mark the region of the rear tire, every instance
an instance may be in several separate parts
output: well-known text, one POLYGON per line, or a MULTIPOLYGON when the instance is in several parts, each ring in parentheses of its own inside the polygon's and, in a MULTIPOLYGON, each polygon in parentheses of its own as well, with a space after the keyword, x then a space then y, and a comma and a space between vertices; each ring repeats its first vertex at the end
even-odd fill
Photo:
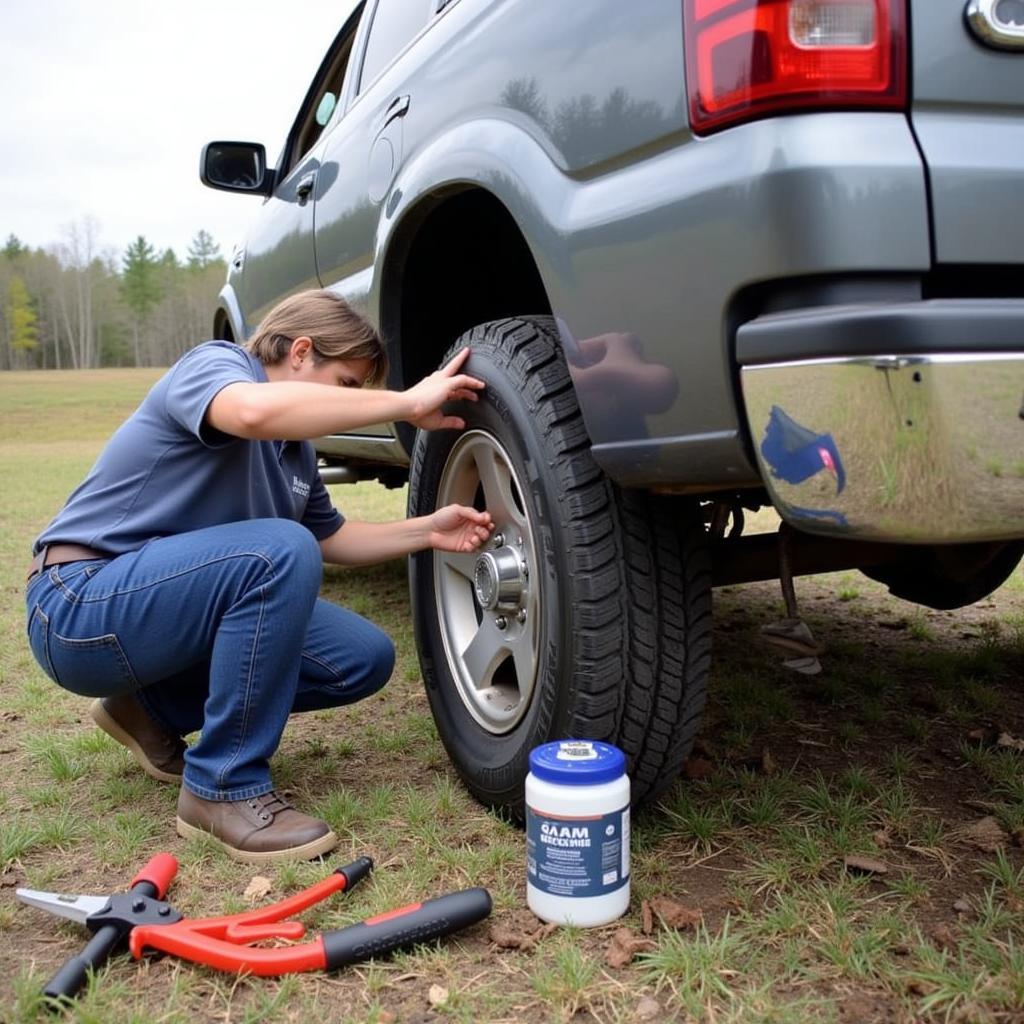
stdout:
POLYGON ((488 545, 485 558, 424 551, 412 557, 410 577, 415 631, 427 693, 442 742, 470 791, 483 803, 521 816, 529 750, 555 738, 595 738, 615 743, 626 752, 635 803, 656 796, 673 780, 690 750, 705 697, 710 664, 710 570, 704 530, 693 506, 670 504, 618 490, 595 464, 553 321, 541 318, 497 321, 477 327, 459 339, 446 358, 468 344, 472 348, 466 371, 486 381, 488 390, 479 403, 458 403, 457 411, 468 423, 465 432, 418 433, 410 473, 409 514, 422 516, 453 500, 491 510, 500 543, 488 545))

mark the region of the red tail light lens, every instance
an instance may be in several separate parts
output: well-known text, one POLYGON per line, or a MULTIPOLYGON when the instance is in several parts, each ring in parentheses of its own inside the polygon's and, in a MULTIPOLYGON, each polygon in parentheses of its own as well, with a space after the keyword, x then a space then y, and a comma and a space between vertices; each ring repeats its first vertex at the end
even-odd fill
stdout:
POLYGON ((773 113, 820 108, 903 108, 906 102, 905 0, 684 0, 686 65, 691 127, 700 134, 773 113))

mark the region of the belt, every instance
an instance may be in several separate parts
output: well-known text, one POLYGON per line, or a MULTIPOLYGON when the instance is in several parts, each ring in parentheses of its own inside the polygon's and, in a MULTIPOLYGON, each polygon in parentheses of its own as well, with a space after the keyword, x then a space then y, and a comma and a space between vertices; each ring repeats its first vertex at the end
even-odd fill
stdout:
POLYGON ((44 568, 54 565, 83 560, 91 560, 110 559, 112 555, 83 545, 67 543, 60 543, 44 547, 33 559, 29 567, 26 580, 30 580, 36 575, 42 572, 44 568))

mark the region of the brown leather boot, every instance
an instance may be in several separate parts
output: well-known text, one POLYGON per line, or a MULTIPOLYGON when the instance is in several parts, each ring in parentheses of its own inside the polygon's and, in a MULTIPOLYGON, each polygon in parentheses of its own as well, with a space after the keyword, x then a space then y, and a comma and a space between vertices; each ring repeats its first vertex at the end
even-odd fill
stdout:
POLYGON ((234 801, 210 801, 197 796, 182 786, 178 803, 177 833, 187 838, 208 833, 214 835, 232 859, 253 863, 286 860, 305 860, 324 854, 337 846, 338 838, 325 822, 300 813, 274 791, 252 798, 234 801))
POLYGON ((131 693, 95 700, 90 709, 91 717, 100 728, 118 742, 128 748, 146 773, 158 781, 181 782, 184 766, 183 756, 186 746, 180 737, 168 732, 151 719, 137 699, 131 693))

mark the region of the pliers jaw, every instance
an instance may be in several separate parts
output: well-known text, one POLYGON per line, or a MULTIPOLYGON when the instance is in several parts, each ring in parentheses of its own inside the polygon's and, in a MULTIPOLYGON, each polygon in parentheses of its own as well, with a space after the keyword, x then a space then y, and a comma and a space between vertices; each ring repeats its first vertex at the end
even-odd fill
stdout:
POLYGON ((19 901, 51 914, 72 920, 84 926, 90 916, 103 910, 110 901, 108 897, 67 894, 21 888, 17 888, 14 893, 19 901))

